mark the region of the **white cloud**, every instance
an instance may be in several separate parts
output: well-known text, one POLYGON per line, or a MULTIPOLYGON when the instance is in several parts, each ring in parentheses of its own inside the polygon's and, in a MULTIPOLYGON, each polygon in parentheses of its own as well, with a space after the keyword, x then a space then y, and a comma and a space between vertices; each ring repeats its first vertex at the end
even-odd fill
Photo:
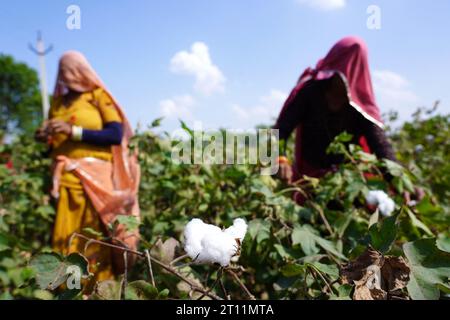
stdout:
POLYGON ((178 96, 173 98, 160 101, 159 105, 161 114, 166 118, 173 119, 173 118, 178 119, 184 119, 182 118, 191 119, 192 117, 192 108, 195 104, 195 101, 193 97, 189 95, 185 95, 183 96, 178 96))
POLYGON ((410 84, 408 80, 407 80, 402 76, 392 71, 386 70, 375 70, 374 73, 374 77, 378 84, 385 86, 389 86, 395 89, 401 89, 409 86, 410 84))
POLYGON ((259 98, 259 104, 254 106, 244 108, 240 105, 236 104, 232 105, 232 111, 238 123, 242 126, 248 129, 260 124, 266 124, 270 125, 273 120, 279 113, 283 105, 287 98, 287 94, 277 90, 272 89, 268 95, 259 98))
POLYGON ((239 105, 238 104, 234 104, 233 106, 232 104, 232 110, 235 116, 240 119, 248 119, 249 115, 249 112, 243 108, 239 105))
POLYGON ((346 0, 296 0, 298 4, 306 5, 315 9, 328 11, 331 10, 340 9, 345 7, 346 5, 346 0))
POLYGON ((279 90, 272 89, 269 94, 269 95, 261 97, 260 100, 265 106, 271 109, 274 109, 278 111, 280 111, 276 109, 281 107, 285 102, 287 98, 287 94, 279 90))
POLYGON ((373 72, 374 88, 378 104, 382 110, 382 112, 395 111, 399 113, 400 120, 405 120, 411 116, 411 115, 421 103, 420 97, 416 95, 412 89, 409 81, 401 75, 389 70, 376 70, 373 72))
POLYGON ((170 63, 170 70, 174 73, 194 76, 196 80, 194 86, 195 90, 205 95, 210 95, 217 92, 223 92, 225 89, 225 85, 226 79, 222 72, 212 61, 210 55, 208 46, 202 42, 196 42, 191 47, 191 51, 181 51, 175 54, 170 63))

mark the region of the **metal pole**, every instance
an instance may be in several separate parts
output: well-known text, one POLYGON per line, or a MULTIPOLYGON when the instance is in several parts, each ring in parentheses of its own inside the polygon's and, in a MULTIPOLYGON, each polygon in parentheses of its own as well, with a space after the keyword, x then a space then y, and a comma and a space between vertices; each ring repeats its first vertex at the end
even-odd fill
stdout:
POLYGON ((47 85, 45 57, 48 53, 52 51, 53 47, 51 45, 46 49, 40 32, 38 32, 37 45, 35 49, 31 44, 29 46, 30 50, 34 52, 38 56, 39 64, 39 77, 42 103, 43 117, 46 121, 50 107, 47 85))

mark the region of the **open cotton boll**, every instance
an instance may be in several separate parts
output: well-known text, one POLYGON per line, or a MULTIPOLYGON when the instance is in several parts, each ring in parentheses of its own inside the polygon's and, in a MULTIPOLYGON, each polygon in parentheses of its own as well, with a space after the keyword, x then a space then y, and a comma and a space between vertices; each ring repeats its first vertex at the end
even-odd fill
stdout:
POLYGON ((382 199, 384 200, 379 202, 378 208, 381 214, 386 217, 390 217, 395 209, 395 204, 393 200, 389 198, 385 199, 382 199))
POLYGON ((415 149, 414 149, 416 153, 422 153, 424 150, 425 149, 423 145, 420 144, 416 146, 415 149))
POLYGON ((366 199, 367 204, 375 206, 378 206, 378 209, 383 216, 389 217, 395 209, 395 205, 394 201, 383 191, 378 190, 374 191, 371 191, 367 194, 366 199))
POLYGON ((192 259, 195 259, 201 253, 202 249, 202 240, 206 234, 212 233, 212 234, 221 232, 221 229, 213 225, 205 224, 202 220, 198 219, 194 219, 189 222, 185 228, 184 235, 186 240, 185 245, 185 250, 192 259))
POLYGON ((231 227, 223 231, 217 226, 206 224, 199 219, 194 219, 187 224, 184 232, 185 240, 185 250, 189 256, 198 264, 210 264, 217 263, 224 267, 230 264, 230 260, 235 256, 239 249, 239 245, 236 239, 243 240, 247 230, 247 223, 242 219, 236 219, 231 227))
POLYGON ((241 243, 245 237, 247 230, 248 227, 246 222, 242 219, 236 219, 231 227, 227 228, 224 232, 230 235, 235 239, 239 239, 241 243))
POLYGON ((238 249, 238 245, 235 239, 230 235, 222 232, 219 234, 208 234, 203 238, 202 243, 203 249, 199 257, 199 263, 217 263, 224 267, 229 266, 231 258, 235 255, 238 249))
POLYGON ((414 207, 418 205, 418 201, 414 200, 412 200, 408 202, 407 205, 411 207, 414 207))
POLYGON ((435 136, 430 134, 431 135, 427 135, 426 138, 427 142, 431 143, 434 142, 435 138, 435 136))
POLYGON ((375 191, 371 191, 367 194, 366 198, 366 202, 370 205, 374 205, 375 206, 379 204, 380 202, 381 201, 389 197, 388 196, 384 191, 377 190, 375 191))

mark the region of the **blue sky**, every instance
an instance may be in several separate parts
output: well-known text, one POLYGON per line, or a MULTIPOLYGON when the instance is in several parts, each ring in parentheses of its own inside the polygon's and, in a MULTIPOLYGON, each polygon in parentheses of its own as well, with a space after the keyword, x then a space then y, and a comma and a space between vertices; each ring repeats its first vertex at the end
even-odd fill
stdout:
POLYGON ((37 68, 37 58, 27 48, 28 43, 35 40, 37 30, 42 30, 46 41, 56 48, 47 58, 48 84, 53 89, 58 59, 65 50, 75 49, 83 52, 125 109, 132 123, 140 122, 144 125, 165 114, 164 129, 172 130, 178 126, 178 117, 192 124, 201 120, 204 129, 221 127, 245 129, 260 123, 270 123, 278 113, 286 96, 305 67, 314 65, 340 37, 357 34, 368 42, 373 81, 378 101, 383 112, 392 109, 399 111, 404 120, 420 105, 431 106, 436 99, 441 99, 441 113, 450 113, 450 93, 447 76, 450 72, 450 45, 448 34, 450 30, 450 0, 420 0, 234 0, 71 0, 10 1, 0 0, 0 52, 13 55, 17 59, 37 68), (66 27, 67 7, 73 3, 81 8, 81 30, 70 30, 66 27), (381 9, 381 30, 368 30, 366 23, 368 18, 367 7, 373 3, 381 9))

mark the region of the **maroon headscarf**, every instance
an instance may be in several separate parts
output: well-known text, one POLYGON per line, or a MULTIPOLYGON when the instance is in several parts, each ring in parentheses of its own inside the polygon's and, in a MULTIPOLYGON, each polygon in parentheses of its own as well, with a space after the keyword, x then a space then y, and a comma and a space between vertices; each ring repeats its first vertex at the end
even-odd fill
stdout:
MULTIPOLYGON (((304 87, 307 82, 311 80, 323 80, 332 78, 335 74, 339 74, 346 85, 348 97, 351 106, 363 115, 368 120, 381 127, 383 127, 380 111, 376 103, 372 85, 368 62, 368 52, 367 47, 363 40, 357 37, 345 37, 334 45, 325 58, 321 59, 317 64, 315 69, 310 68, 306 69, 300 78, 297 85, 292 91, 285 104, 281 112, 283 113, 294 100, 304 87)), ((301 143, 302 127, 297 128, 296 145, 295 171, 297 178, 306 175, 316 177, 322 176, 325 172, 304 161, 301 149, 301 143)), ((366 152, 371 152, 364 137, 360 141, 361 145, 366 152)))

